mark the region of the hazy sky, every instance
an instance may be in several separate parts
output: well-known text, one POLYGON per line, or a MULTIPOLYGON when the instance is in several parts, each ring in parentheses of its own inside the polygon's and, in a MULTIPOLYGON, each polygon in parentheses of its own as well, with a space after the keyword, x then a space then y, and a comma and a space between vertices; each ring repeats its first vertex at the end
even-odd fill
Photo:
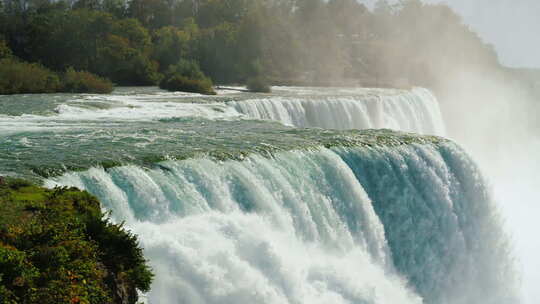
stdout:
MULTIPOLYGON (((524 67, 536 67, 540 68, 540 0, 423 0, 424 2, 435 3, 446 3, 450 6, 462 16, 465 23, 469 24, 471 28, 478 32, 485 41, 494 45, 499 55, 500 60, 504 65, 524 67)), ((359 0, 365 3, 373 3, 377 0, 359 0)))

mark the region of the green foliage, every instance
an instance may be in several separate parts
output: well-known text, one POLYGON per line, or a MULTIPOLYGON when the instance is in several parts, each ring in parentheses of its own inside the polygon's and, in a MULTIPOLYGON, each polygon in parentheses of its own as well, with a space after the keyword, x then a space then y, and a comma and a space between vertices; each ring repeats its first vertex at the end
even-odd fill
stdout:
MULTIPOLYGON (((426 4, 418 0, 396 1, 378 0, 372 12, 357 0, 207 0, 193 1, 143 0, 124 1, 120 0, 77 0, 70 7, 63 1, 41 0, 22 4, 13 0, 0 1, 0 35, 4 36, 15 56, 30 62, 37 62, 54 71, 64 71, 71 66, 78 71, 87 71, 110 79, 119 85, 154 85, 160 82, 164 74, 181 60, 196 61, 206 76, 216 83, 243 83, 262 74, 252 72, 252 62, 259 61, 265 76, 269 81, 287 84, 326 84, 361 83, 367 85, 395 85, 404 80, 412 85, 434 86, 455 69, 466 67, 488 70, 501 69, 495 52, 462 22, 458 15, 444 4, 426 4)), ((10 55, 4 43, 0 42, 0 58, 10 55)), ((166 75, 170 83, 172 75, 166 75)), ((176 78, 175 83, 184 82, 176 78)))
POLYGON ((110 93, 113 88, 112 83, 108 80, 84 71, 76 71, 70 67, 61 78, 54 72, 38 64, 22 62, 14 58, 0 59, 0 94, 42 93, 65 92, 90 93, 110 93))
POLYGON ((135 235, 125 230, 122 225, 116 225, 112 224, 107 220, 99 219, 95 217, 88 220, 87 228, 89 233, 98 244, 104 260, 108 262, 108 269, 116 273, 123 273, 132 285, 137 287, 138 291, 149 292, 153 276, 147 265, 141 248, 135 235))
POLYGON ((197 23, 206 28, 210 28, 223 23, 240 23, 250 8, 258 4, 258 0, 231 0, 227 1, 215 0, 208 0, 204 1, 201 1, 196 13, 197 23))
POLYGON ((178 75, 183 76, 190 79, 201 80, 206 78, 204 74, 201 70, 197 62, 190 60, 180 60, 177 64, 170 66, 167 72, 167 75, 178 75))
POLYGON ((60 79, 55 73, 40 65, 22 62, 15 59, 5 58, 7 59, 0 59, 0 94, 36 93, 49 93, 56 92, 60 86, 60 79))
POLYGON ((172 91, 180 91, 198 93, 210 95, 214 95, 216 94, 214 90, 212 81, 207 77, 204 74, 200 69, 196 61, 180 60, 176 65, 170 66, 164 78, 160 83, 160 88, 172 91))
POLYGON ((12 56, 12 52, 10 48, 8 46, 5 40, 1 39, 0 40, 0 59, 9 58, 13 57, 12 56))
POLYGON ((20 188, 27 187, 32 185, 30 182, 23 179, 13 178, 6 180, 6 185, 13 190, 19 190, 20 188))
POLYGON ((211 80, 207 78, 203 79, 191 79, 183 76, 177 75, 171 75, 163 79, 160 83, 160 88, 170 91, 177 91, 198 93, 202 94, 211 95, 216 95, 211 80))
POLYGON ((150 36, 147 30, 135 19, 116 19, 113 15, 104 12, 82 9, 84 10, 62 11, 57 10, 32 16, 26 26, 27 41, 23 48, 33 50, 29 54, 21 53, 22 58, 32 61, 40 61, 46 66, 58 71, 63 71, 70 67, 79 71, 84 70, 110 79, 117 84, 129 85, 155 85, 159 79, 157 71, 157 63, 150 60, 151 49, 152 45, 150 36))
POLYGON ((124 85, 153 85, 157 84, 160 78, 158 71, 158 63, 150 59, 152 45, 151 38, 147 30, 135 19, 122 19, 124 20, 113 21, 111 27, 111 32, 103 32, 104 38, 97 46, 97 52, 95 72, 108 77, 116 83, 124 85))
POLYGON ((76 71, 72 68, 69 68, 64 75, 63 80, 63 92, 84 93, 108 93, 112 92, 113 88, 112 83, 108 79, 102 78, 91 73, 83 71, 76 71))
POLYGON ((247 84, 247 89, 252 92, 256 92, 269 93, 271 92, 271 88, 268 82, 264 77, 260 76, 256 77, 255 77, 248 79, 247 84))
POLYGON ((153 39, 154 43, 153 58, 159 63, 160 71, 164 72, 171 66, 179 62, 181 58, 187 58, 193 54, 193 40, 198 36, 198 29, 195 24, 194 28, 187 26, 185 30, 170 26, 164 27, 154 32, 153 39))
POLYGON ((146 263, 136 237, 121 226, 113 224, 104 218, 99 202, 92 196, 76 189, 58 188, 50 190, 34 186, 25 181, 9 179, 0 183, 0 302, 7 303, 136 303, 137 299, 136 289, 148 292, 152 279, 152 274, 146 263), (123 302, 118 296, 127 291, 123 302))
POLYGON ((245 46, 239 42, 238 31, 238 25, 229 23, 223 23, 214 27, 201 30, 198 38, 197 51, 197 58, 203 71, 212 79, 219 83, 232 83, 242 81, 242 72, 244 57, 242 59, 240 49, 245 46))
POLYGON ((167 25, 173 17, 171 13, 170 3, 165 0, 133 0, 129 2, 128 11, 129 15, 135 18, 141 22, 146 28, 156 29, 167 25))
POLYGON ((254 75, 246 80, 246 86, 249 91, 252 92, 271 93, 271 87, 269 82, 264 72, 264 68, 260 60, 255 60, 248 66, 250 67, 249 71, 249 75, 254 75))

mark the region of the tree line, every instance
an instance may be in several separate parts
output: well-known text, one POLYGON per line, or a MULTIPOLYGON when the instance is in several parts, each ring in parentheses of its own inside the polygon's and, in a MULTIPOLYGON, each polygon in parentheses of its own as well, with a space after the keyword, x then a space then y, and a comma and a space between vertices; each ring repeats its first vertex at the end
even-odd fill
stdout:
POLYGON ((462 66, 476 66, 482 68, 499 68, 499 63, 492 46, 486 44, 462 22, 461 18, 446 5, 423 4, 420 0, 405 0, 395 4, 380 0, 372 10, 355 0, 6 0, 0 0, 0 35, 16 58, 38 64, 59 73, 70 69, 89 72, 109 79, 117 85, 155 85, 175 71, 187 71, 176 67, 191 66, 194 70, 183 74, 202 75, 218 84, 244 84, 254 80, 276 84, 398 86, 402 83, 429 86, 447 72, 462 66))

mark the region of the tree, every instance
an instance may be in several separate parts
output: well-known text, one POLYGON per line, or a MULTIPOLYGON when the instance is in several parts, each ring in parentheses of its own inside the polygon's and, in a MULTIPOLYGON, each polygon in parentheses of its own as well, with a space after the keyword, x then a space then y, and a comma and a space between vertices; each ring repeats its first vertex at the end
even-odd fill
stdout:
POLYGON ((180 58, 188 58, 192 59, 193 51, 194 40, 197 39, 198 32, 198 28, 189 28, 185 30, 170 26, 167 26, 155 31, 153 35, 153 43, 154 45, 152 58, 158 62, 160 71, 163 72, 170 66, 179 62, 180 58))
POLYGON ((128 11, 128 15, 133 18, 137 19, 144 27, 152 29, 157 29, 171 24, 172 19, 173 15, 171 10, 172 4, 166 0, 133 0, 129 2, 128 11))
POLYGON ((13 55, 11 50, 4 39, 0 39, 0 59, 9 58, 13 57, 11 56, 13 55))

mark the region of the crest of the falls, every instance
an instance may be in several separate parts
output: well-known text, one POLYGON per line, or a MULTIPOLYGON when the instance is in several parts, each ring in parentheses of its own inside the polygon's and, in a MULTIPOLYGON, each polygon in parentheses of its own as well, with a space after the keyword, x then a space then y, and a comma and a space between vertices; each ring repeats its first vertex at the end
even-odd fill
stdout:
POLYGON ((149 303, 364 303, 370 304, 407 303, 459 304, 472 303, 515 303, 508 249, 497 215, 481 176, 474 164, 461 149, 448 142, 435 144, 412 144, 389 147, 369 146, 322 148, 309 151, 282 151, 269 158, 254 154, 243 160, 218 161, 205 158, 161 162, 158 167, 147 170, 133 165, 108 169, 94 168, 81 172, 72 172, 47 180, 47 186, 75 186, 97 195, 118 221, 122 221, 137 234, 156 273, 156 279, 148 298, 149 303))
POLYGON ((96 127, 92 124, 133 123, 153 122, 165 119, 193 119, 197 118, 218 121, 230 121, 258 119, 277 121, 290 126, 345 130, 350 129, 378 129, 385 128, 402 131, 433 135, 445 135, 445 128, 437 100, 429 90, 421 88, 406 90, 378 89, 338 89, 324 88, 301 91, 296 91, 292 88, 281 88, 270 94, 223 95, 214 97, 165 92, 153 88, 148 88, 141 91, 120 90, 111 95, 79 95, 47 95, 7 97, 0 104, 0 134, 14 134, 26 131, 37 132, 96 127))
POLYGON ((231 102, 237 111, 253 118, 279 121, 285 124, 298 127, 316 127, 330 129, 358 129, 385 128, 424 134, 445 135, 445 128, 437 100, 429 90, 421 88, 415 88, 409 91, 383 91, 375 93, 350 95, 331 95, 284 97, 274 96, 231 102))

